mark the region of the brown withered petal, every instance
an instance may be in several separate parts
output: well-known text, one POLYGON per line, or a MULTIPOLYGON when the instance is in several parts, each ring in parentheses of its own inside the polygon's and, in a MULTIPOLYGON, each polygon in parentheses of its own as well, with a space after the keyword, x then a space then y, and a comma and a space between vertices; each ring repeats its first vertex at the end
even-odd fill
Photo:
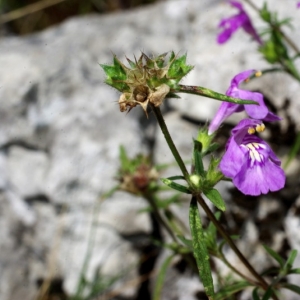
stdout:
POLYGON ((149 101, 156 107, 158 107, 163 101, 166 96, 169 92, 170 91, 170 87, 168 85, 164 84, 160 85, 162 86, 157 87, 155 92, 150 93, 149 97, 149 101))

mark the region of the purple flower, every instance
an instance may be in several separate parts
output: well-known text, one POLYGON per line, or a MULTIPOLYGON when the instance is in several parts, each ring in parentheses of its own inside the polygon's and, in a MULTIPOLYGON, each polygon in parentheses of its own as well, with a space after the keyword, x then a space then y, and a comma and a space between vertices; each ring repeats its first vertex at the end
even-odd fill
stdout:
POLYGON ((277 191, 284 187, 285 181, 285 176, 284 172, 280 166, 281 162, 280 161, 267 143, 260 138, 252 134, 255 130, 259 132, 265 127, 260 120, 243 119, 232 131, 232 135, 229 140, 226 147, 226 151, 220 163, 219 167, 223 174, 233 180, 233 183, 243 194, 255 196, 268 193, 270 191, 277 191))
POLYGON ((297 8, 300 8, 300 2, 297 3, 297 8))
POLYGON ((255 105, 253 104, 249 105, 236 104, 229 102, 222 102, 214 118, 210 124, 208 132, 210 134, 217 130, 222 122, 231 115, 236 112, 240 112, 246 110, 247 114, 252 118, 267 121, 275 121, 280 120, 280 118, 268 110, 264 102, 262 94, 255 92, 248 91, 239 89, 239 84, 247 79, 253 74, 257 72, 254 70, 247 70, 235 76, 231 81, 230 86, 226 92, 226 95, 244 100, 251 100, 256 101, 260 105, 255 105))
POLYGON ((217 40, 218 43, 221 44, 225 43, 237 29, 241 27, 249 34, 260 44, 262 44, 262 42, 259 36, 255 30, 253 26, 249 17, 243 8, 242 4, 236 1, 228 1, 231 5, 239 10, 238 14, 231 17, 222 19, 218 27, 223 29, 223 31, 218 35, 217 40))

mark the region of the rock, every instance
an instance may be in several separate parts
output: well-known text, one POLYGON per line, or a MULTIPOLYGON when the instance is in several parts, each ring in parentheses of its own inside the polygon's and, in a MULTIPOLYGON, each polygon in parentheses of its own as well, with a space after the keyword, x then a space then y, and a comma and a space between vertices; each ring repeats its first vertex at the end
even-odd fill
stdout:
MULTIPOLYGON (((0 42, 0 128, 1 132, 0 141, 0 229, 0 300, 32 300, 37 294, 37 283, 58 278, 67 294, 74 295, 90 241, 94 240, 86 277, 91 280, 98 268, 107 276, 114 276, 117 270, 133 270, 127 274, 129 279, 138 276, 137 268, 131 268, 139 264, 140 254, 125 237, 141 233, 149 236, 151 225, 147 214, 137 212, 148 205, 143 199, 122 193, 117 193, 99 205, 101 196, 116 185, 115 175, 119 166, 119 145, 124 145, 130 158, 140 152, 148 154, 153 150, 155 163, 172 163, 173 159, 161 133, 154 128, 153 114, 146 120, 140 106, 127 114, 120 114, 117 102, 120 94, 104 84, 104 74, 98 63, 111 64, 113 52, 123 61, 128 57, 138 56, 141 50, 148 54, 159 54, 172 50, 178 53, 188 53, 188 62, 196 67, 184 81, 191 85, 200 85, 224 94, 232 77, 243 70, 252 68, 261 69, 268 67, 256 52, 257 45, 242 31, 237 32, 227 44, 220 46, 215 43, 219 18, 234 14, 235 10, 215 0, 196 1, 184 0, 162 2, 145 8, 102 16, 97 15, 73 18, 58 26, 30 36, 3 38, 0 42)), ((182 99, 170 99, 165 107, 165 118, 175 142, 183 156, 184 160, 190 160, 192 152, 192 138, 196 137, 198 126, 186 121, 192 119, 200 124, 211 120, 220 102, 182 94, 182 99), (169 112, 169 106, 176 111, 169 112)), ((280 114, 287 113, 299 127, 297 96, 300 88, 287 75, 271 74, 249 83, 247 87, 260 90, 273 100, 280 114), (282 103, 287 96, 292 101, 286 113, 282 108, 282 103)), ((174 211, 187 224, 187 201, 179 208, 174 206, 174 211)), ((280 13, 295 16, 296 11, 284 3, 279 3, 280 13)), ((178 292, 184 300, 183 286, 189 281, 177 279, 178 292)), ((180 173, 178 168, 170 168, 162 176, 176 175, 180 173)), ((196 291, 197 282, 193 276, 188 288, 196 291)), ((299 40, 299 31, 294 31, 290 33, 294 40, 299 40)), ((227 185, 221 185, 222 193, 229 197, 227 185)), ((134 297, 136 289, 129 289, 124 294, 134 297)), ((296 29, 300 18, 295 18, 296 29)), ((244 208, 243 217, 248 212, 244 208)), ((124 284, 119 281, 116 286, 124 284)))

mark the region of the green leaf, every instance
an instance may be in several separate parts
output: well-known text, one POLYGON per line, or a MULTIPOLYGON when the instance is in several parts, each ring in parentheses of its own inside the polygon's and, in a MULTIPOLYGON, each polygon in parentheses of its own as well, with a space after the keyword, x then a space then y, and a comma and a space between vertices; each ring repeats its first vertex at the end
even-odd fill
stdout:
POLYGON ((250 282, 242 281, 230 285, 223 288, 219 291, 217 292, 215 297, 214 300, 220 300, 227 299, 232 295, 242 290, 247 287, 251 286, 250 282))
POLYGON ((130 90, 129 89, 128 85, 123 82, 123 81, 127 79, 127 75, 125 70, 128 69, 116 58, 118 57, 114 56, 113 61, 113 65, 111 66, 103 64, 100 64, 100 65, 104 71, 107 77, 105 81, 108 84, 122 92, 126 91, 130 90))
POLYGON ((281 286, 283 288, 288 289, 300 295, 300 287, 296 285, 287 283, 282 283, 281 286))
POLYGON ((270 285, 264 294, 262 300, 268 300, 272 297, 273 293, 276 293, 273 291, 273 287, 270 285))
POLYGON ((124 146, 121 145, 119 148, 119 158, 121 163, 121 167, 122 171, 130 171, 130 167, 131 163, 128 157, 125 149, 124 146))
POLYGON ((263 45, 259 47, 259 51, 263 54, 264 58, 270 63, 273 64, 277 62, 278 62, 279 58, 275 50, 275 48, 276 46, 272 40, 267 40, 263 45))
POLYGON ((191 192, 188 187, 181 185, 167 178, 161 178, 161 181, 166 185, 171 188, 183 193, 187 194, 191 194, 191 192))
POLYGON ((300 268, 297 268, 289 270, 288 274, 300 274, 300 268))
MULTIPOLYGON (((208 226, 205 231, 206 240, 207 248, 208 248, 210 253, 213 254, 215 254, 217 256, 219 251, 218 250, 217 237, 216 239, 217 234, 217 230, 213 222, 210 222, 208 226)), ((219 220, 221 213, 220 211, 217 211, 215 214, 216 219, 219 220)))
POLYGON ((169 57, 169 62, 167 63, 170 63, 174 60, 176 56, 174 52, 175 51, 171 51, 170 58, 169 57))
POLYGON ((214 187, 224 176, 218 167, 219 164, 221 159, 220 158, 216 158, 213 156, 211 156, 211 158, 210 163, 208 168, 206 177, 208 184, 209 187, 214 187))
POLYGON ((111 197, 119 188, 119 185, 117 185, 113 187, 108 191, 106 192, 102 195, 101 196, 101 200, 104 200, 111 197))
POLYGON ((261 300, 258 294, 258 288, 254 288, 256 289, 253 289, 252 296, 253 300, 261 300))
POLYGON ((291 162, 296 156, 299 153, 300 149, 300 130, 297 135, 296 139, 293 145, 290 149, 290 151, 288 155, 288 158, 284 165, 284 169, 286 169, 291 162))
POLYGON ((289 255, 289 256, 283 268, 285 270, 288 272, 291 268, 292 270, 293 264, 297 256, 297 250, 295 249, 293 249, 289 255))
MULTIPOLYGON (((206 230, 207 232, 208 233, 214 237, 216 237, 217 230, 216 227, 212 221, 211 221, 208 226, 206 230)), ((220 211, 216 211, 218 212, 214 212, 216 213, 214 214, 216 219, 219 220, 221 215, 220 211)))
POLYGON ((126 57, 127 60, 131 68, 134 69, 137 67, 136 63, 133 62, 133 61, 126 57))
POLYGON ((272 256, 279 264, 282 269, 284 265, 284 260, 280 255, 270 248, 268 246, 264 245, 263 246, 270 256, 272 256))
POLYGON ((173 181, 174 180, 185 180, 184 176, 180 175, 177 175, 168 177, 166 178, 173 181))
POLYGON ((203 191, 203 193, 216 207, 222 211, 225 211, 226 209, 225 203, 224 202, 218 190, 214 189, 209 189, 211 190, 203 191))
POLYGON ((181 235, 177 235, 178 239, 186 246, 192 251, 193 251, 193 245, 192 240, 187 239, 183 236, 181 235))
POLYGON ((166 272, 174 256, 174 254, 172 254, 165 260, 161 267, 156 281, 154 289, 153 300, 160 300, 161 298, 161 292, 166 274, 166 272))
POLYGON ((213 152, 217 150, 220 146, 220 145, 216 143, 212 143, 204 153, 203 155, 205 155, 213 152))
POLYGON ((193 253, 197 263, 200 278, 203 284, 206 293, 209 298, 214 299, 214 289, 213 282, 210 265, 209 256, 206 246, 204 233, 197 205, 197 201, 195 197, 192 197, 190 205, 189 220, 191 231, 193 247, 193 253))
POLYGON ((202 158, 202 153, 201 155, 202 149, 202 145, 199 141, 195 140, 194 141, 194 150, 193 155, 195 168, 195 172, 197 175, 204 176, 205 174, 202 158))
POLYGON ((174 58, 169 67, 169 69, 167 74, 167 78, 174 78, 177 83, 193 69, 193 66, 187 65, 186 62, 186 57, 187 55, 186 54, 182 56, 176 59, 177 58, 174 58))
POLYGON ((260 11, 260 15, 262 19, 268 23, 271 22, 272 18, 272 16, 270 12, 268 10, 267 5, 265 2, 264 5, 262 9, 260 11))

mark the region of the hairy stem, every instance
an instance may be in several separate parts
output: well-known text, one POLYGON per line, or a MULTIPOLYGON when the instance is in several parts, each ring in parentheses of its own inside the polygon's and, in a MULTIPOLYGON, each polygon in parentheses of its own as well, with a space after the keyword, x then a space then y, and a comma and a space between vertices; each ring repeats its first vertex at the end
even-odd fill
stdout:
POLYGON ((178 85, 178 89, 171 89, 170 93, 184 93, 197 95, 207 97, 216 100, 234 103, 235 104, 251 104, 258 105, 258 103, 254 101, 250 100, 244 100, 227 96, 223 94, 218 93, 206 88, 198 86, 178 85))
MULTIPOLYGON (((194 196, 196 196, 198 202, 204 210, 207 215, 216 227, 225 240, 249 271, 257 280, 262 288, 267 291, 268 285, 266 281, 258 274, 248 261, 238 249, 229 235, 215 217, 213 213, 207 205, 202 197, 198 194, 194 196)), ((159 107, 155 107, 154 105, 150 105, 156 117, 160 127, 164 135, 168 145, 173 155, 179 166, 186 181, 190 184, 189 174, 183 161, 171 137, 162 115, 159 107)), ((278 300, 277 296, 274 293, 272 296, 274 300, 278 300)))
MULTIPOLYGON (((202 207, 209 218, 213 223, 216 227, 217 229, 224 239, 235 253, 241 261, 249 271, 257 280, 262 288, 265 290, 269 289, 268 288, 268 284, 256 271, 251 265, 245 257, 240 251, 234 243, 230 236, 216 218, 213 213, 207 205, 204 200, 200 195, 197 195, 197 200, 201 207, 202 207)), ((274 300, 278 300, 277 296, 274 294, 272 295, 274 300)))
POLYGON ((159 107, 155 107, 155 106, 151 104, 151 107, 157 119, 158 123, 160 127, 168 145, 183 175, 187 182, 191 181, 189 180, 189 174, 185 165, 173 141, 166 125, 162 115, 159 107))

